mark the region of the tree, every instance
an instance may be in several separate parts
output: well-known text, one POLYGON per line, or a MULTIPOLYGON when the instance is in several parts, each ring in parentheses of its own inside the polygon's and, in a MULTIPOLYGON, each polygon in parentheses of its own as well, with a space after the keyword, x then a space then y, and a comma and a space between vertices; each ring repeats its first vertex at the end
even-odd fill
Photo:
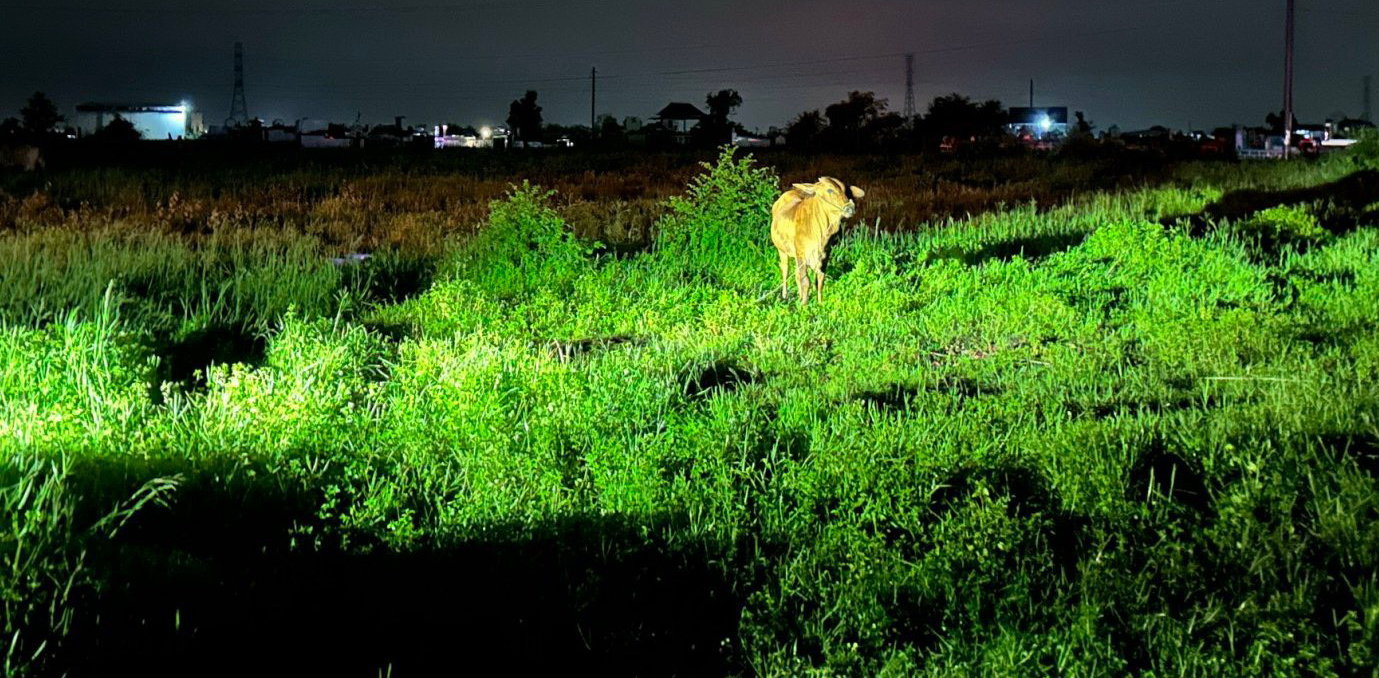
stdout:
POLYGON ((742 98, 736 90, 725 89, 706 95, 707 115, 695 127, 693 132, 699 141, 707 145, 717 145, 729 141, 734 126, 730 119, 731 114, 742 104, 742 98))
POLYGON ((623 140, 625 133, 625 129, 613 115, 603 115, 600 121, 598 135, 601 140, 608 142, 617 142, 623 140))
POLYGON ((823 115, 818 110, 801 112, 787 127, 785 133, 787 145, 798 148, 811 148, 818 144, 826 128, 823 115))
POLYGON ((512 130, 517 140, 537 142, 541 141, 542 115, 542 107, 537 105, 537 91, 527 90, 522 99, 513 101, 510 106, 507 124, 512 130))
POLYGON ((21 112, 24 129, 31 134, 37 136, 45 136, 51 134, 53 128, 66 119, 59 114, 56 105, 41 91, 33 94, 21 112))
POLYGON ((1093 138, 1094 124, 1086 120, 1083 111, 1075 111, 1076 124, 1074 124, 1071 136, 1074 138, 1093 138))
POLYGON ((1007 113, 999 101, 991 100, 979 103, 957 93, 937 97, 929 104, 924 121, 924 129, 931 142, 946 137, 956 137, 962 139, 981 139, 1000 136, 1007 118, 1007 113))
POLYGON ((142 138, 141 132, 130 122, 117 114, 108 124, 93 134, 92 138, 105 142, 118 143, 128 143, 137 141, 142 138))
POLYGON ((743 102, 742 98, 736 90, 724 89, 715 93, 711 93, 706 97, 709 119, 713 125, 726 127, 731 115, 743 102))
POLYGON ((828 119, 829 136, 833 143, 844 146, 859 147, 864 143, 863 130, 878 119, 886 112, 887 100, 877 98, 873 92, 852 91, 846 100, 828 106, 823 113, 828 119))
MULTIPOLYGON (((1282 133, 1284 116, 1282 112, 1271 112, 1266 115, 1266 125, 1273 131, 1277 133, 1282 133)), ((1295 131, 1299 125, 1296 115, 1294 115, 1292 120, 1293 122, 1292 127, 1295 131)))
POLYGON ((906 130, 906 119, 897 112, 887 112, 879 115, 866 123, 862 130, 862 137, 866 143, 877 145, 893 144, 902 141, 906 130))

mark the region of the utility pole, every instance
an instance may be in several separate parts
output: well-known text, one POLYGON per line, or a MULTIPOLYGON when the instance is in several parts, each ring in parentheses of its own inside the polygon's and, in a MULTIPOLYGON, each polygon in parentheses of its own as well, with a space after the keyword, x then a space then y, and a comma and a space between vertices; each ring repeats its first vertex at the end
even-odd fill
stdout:
POLYGON ((906 91, 904 105, 904 116, 907 121, 912 120, 916 114, 916 108, 914 96, 914 53, 907 53, 905 56, 906 72, 906 91))
POLYGON ((591 103, 590 116, 591 138, 597 137, 598 133, 596 126, 596 112, 597 72, 597 67, 591 68, 591 103))
POLYGON ((1363 79, 1363 111, 1360 119, 1368 122, 1372 122, 1371 91, 1371 76, 1367 75, 1363 79))
POLYGON ((1284 159, 1290 157, 1293 128, 1293 82, 1294 60, 1294 18, 1295 0, 1286 0, 1285 40, 1284 108, 1283 113, 1284 139, 1284 159))
POLYGON ((1031 78, 1029 82, 1029 107, 1032 108, 1034 107, 1034 79, 1031 78))

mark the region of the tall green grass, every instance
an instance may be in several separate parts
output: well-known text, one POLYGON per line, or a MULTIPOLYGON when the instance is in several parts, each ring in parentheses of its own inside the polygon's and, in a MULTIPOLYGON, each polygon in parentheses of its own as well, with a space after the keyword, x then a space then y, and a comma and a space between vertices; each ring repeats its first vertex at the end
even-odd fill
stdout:
MULTIPOLYGON (((7 601, 38 601, 63 619, 91 613, 50 583, 80 570, 91 588, 107 573, 75 561, 70 548, 120 543, 69 518, 119 506, 150 479, 182 476, 150 524, 222 520, 223 506, 308 504, 256 539, 293 542, 298 552, 421 554, 562 538, 611 562, 614 544, 728 580, 734 618, 718 643, 732 673, 764 676, 1057 675, 1365 676, 1376 670, 1379 614, 1379 223, 1328 231, 1324 205, 1282 206, 1200 230, 1178 220, 1243 187, 1290 188, 1328 182, 1364 166, 1351 156, 1311 165, 1189 167, 1178 187, 1086 195, 1063 207, 1017 206, 917 233, 889 234, 871 224, 846 226, 830 258, 830 293, 803 309, 760 294, 776 282, 765 213, 780 181, 748 159, 726 153, 667 210, 651 252, 616 258, 575 239, 543 190, 524 185, 491 205, 489 228, 453 247, 415 296, 385 294, 295 243, 141 251, 99 235, 52 242, 15 234, 0 242, 30 263, 9 265, 40 285, 16 284, 0 328, 0 448, 11 483, 7 516, 34 515, 26 487, 49 487, 42 521, 8 521, 7 546, 38 538, 45 562, 6 576, 7 601), (205 366, 200 380, 158 381, 164 356, 145 334, 249 323, 266 337, 261 354, 205 366), (141 271, 146 287, 132 285, 123 270, 141 271)), ((598 582, 597 571, 559 572, 593 607, 642 582, 598 582)), ((29 608, 21 655, 64 628, 29 608)), ((666 619, 626 615, 609 623, 658 630, 666 619)))

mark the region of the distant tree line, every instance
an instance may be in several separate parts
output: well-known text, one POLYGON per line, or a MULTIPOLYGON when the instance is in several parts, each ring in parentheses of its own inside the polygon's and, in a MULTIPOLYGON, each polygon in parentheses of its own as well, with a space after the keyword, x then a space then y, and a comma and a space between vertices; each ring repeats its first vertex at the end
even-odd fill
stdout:
MULTIPOLYGON (((772 127, 766 134, 773 142, 782 141, 790 148, 811 151, 864 151, 884 148, 916 150, 960 146, 976 148, 1001 146, 1007 136, 1008 110, 997 100, 978 101, 955 92, 934 98, 923 113, 908 118, 889 108, 889 102, 869 91, 852 91, 842 100, 820 109, 803 111, 781 128, 772 127)), ((599 116, 593 126, 546 123, 536 90, 529 90, 509 105, 506 123, 513 141, 550 143, 562 137, 586 146, 616 148, 636 142, 653 147, 683 144, 704 148, 720 146, 749 131, 731 118, 743 103, 743 97, 735 89, 722 89, 705 94, 703 116, 685 133, 661 124, 644 125, 639 118, 629 117, 620 120, 610 115, 599 116)), ((41 91, 33 94, 15 117, 0 118, 0 143, 42 143, 75 133, 52 100, 41 91)), ((92 141, 121 143, 139 140, 141 132, 129 121, 117 116, 86 138, 92 141)), ((1094 126, 1079 110, 1066 132, 1071 146, 1095 146, 1094 126)), ((452 123, 446 126, 450 134, 479 135, 474 126, 452 123)), ((1283 127, 1282 113, 1269 112, 1265 127, 1279 133, 1283 127)), ((1116 136, 1114 125, 1104 135, 1116 136)))
MULTIPOLYGON (((871 92, 853 91, 843 100, 819 110, 804 111, 782 128, 772 128, 767 135, 793 148, 819 151, 864 150, 885 147, 937 147, 946 138, 958 138, 968 143, 995 140, 1004 134, 1008 111, 997 100, 975 101, 956 93, 934 98, 924 115, 908 119, 889 108, 888 101, 871 92)), ((621 121, 609 114, 598 118, 593 129, 586 125, 565 126, 544 123, 537 92, 528 90, 523 97, 510 103, 507 123, 514 139, 522 141, 550 141, 559 136, 602 146, 626 145, 632 133, 640 133, 649 146, 671 145, 678 132, 660 125, 642 127, 639 119, 627 118, 621 121)), ((743 103, 742 94, 730 88, 707 93, 704 102, 705 115, 689 129, 689 144, 699 147, 714 147, 730 141, 734 134, 748 131, 731 117, 743 103)))
POLYGON ((889 109, 888 101, 870 92, 852 91, 847 98, 823 109, 801 112, 785 129, 786 145, 809 150, 864 150, 885 146, 936 147, 946 138, 952 137, 970 141, 993 140, 1003 135, 1008 113, 999 101, 992 100, 977 102, 957 93, 936 97, 928 106, 926 114, 909 119, 889 109))
MULTIPOLYGON (((8 117, 0 121, 0 143, 15 143, 42 144, 72 133, 72 128, 63 126, 67 119, 58 112, 58 107, 45 93, 38 91, 33 94, 21 110, 19 118, 8 117)), ((92 141, 114 142, 118 143, 136 141, 141 138, 141 133, 131 122, 117 115, 111 121, 88 137, 92 141)))

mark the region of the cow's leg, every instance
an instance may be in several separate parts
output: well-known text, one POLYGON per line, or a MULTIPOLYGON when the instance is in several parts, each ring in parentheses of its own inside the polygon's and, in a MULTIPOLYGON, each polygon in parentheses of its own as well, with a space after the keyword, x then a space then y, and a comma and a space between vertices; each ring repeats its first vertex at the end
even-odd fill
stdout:
POLYGON ((789 257, 783 252, 779 252, 779 264, 782 282, 781 291, 782 299, 788 299, 788 285, 789 257))
POLYGON ((819 265, 813 269, 816 283, 816 294, 818 301, 822 302, 822 290, 825 277, 822 265, 819 265))
POLYGON ((796 282, 799 293, 799 304, 803 306, 807 304, 809 295, 810 285, 807 275, 808 267, 802 259, 796 258, 795 264, 796 268, 796 282))

